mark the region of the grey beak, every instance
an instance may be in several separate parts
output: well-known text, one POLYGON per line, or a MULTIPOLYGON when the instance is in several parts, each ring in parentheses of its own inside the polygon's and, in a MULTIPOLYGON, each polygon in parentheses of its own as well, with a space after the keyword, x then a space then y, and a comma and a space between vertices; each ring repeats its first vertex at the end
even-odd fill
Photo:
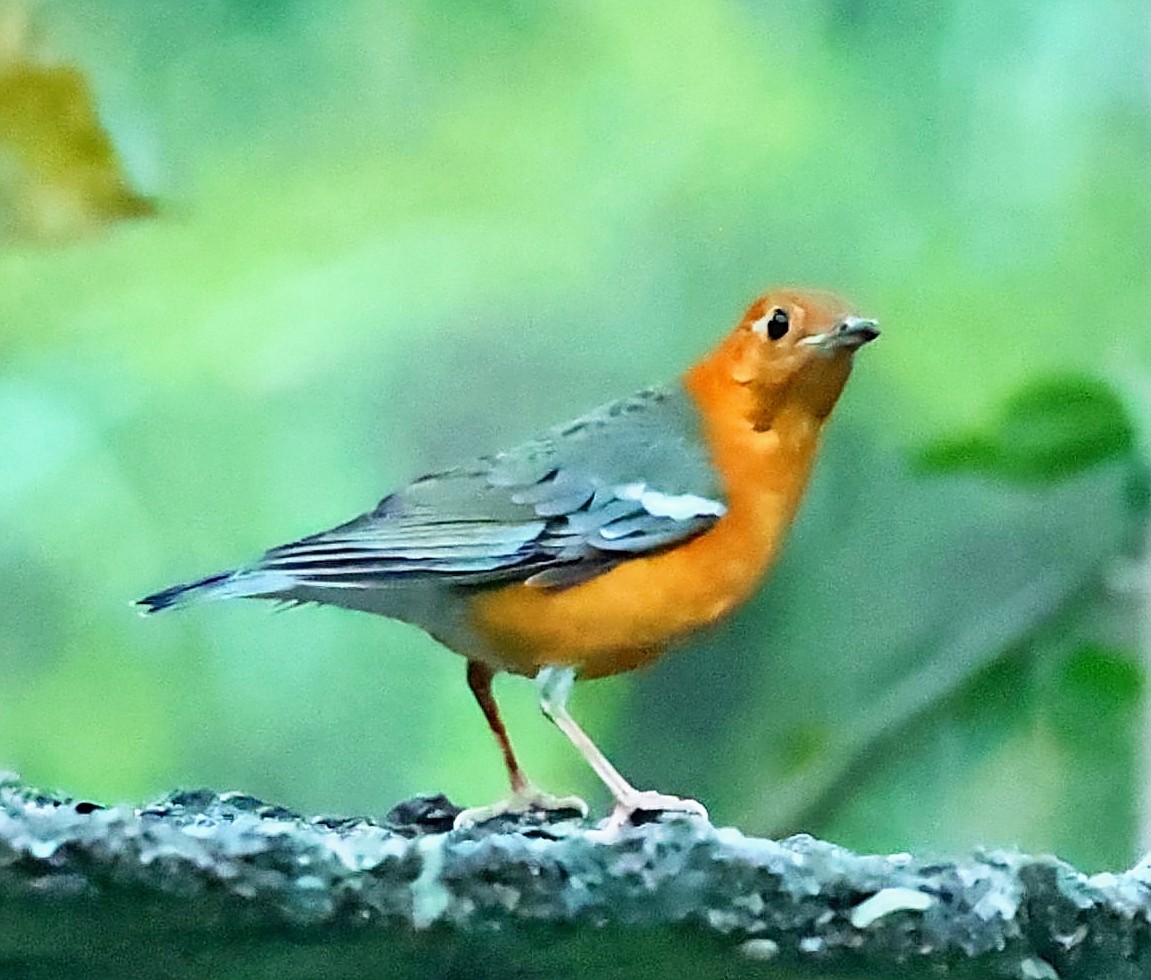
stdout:
POLYGON ((802 345, 815 347, 822 352, 831 352, 843 349, 854 350, 876 339, 880 334, 877 321, 850 315, 845 317, 830 331, 806 337, 798 342, 802 345))

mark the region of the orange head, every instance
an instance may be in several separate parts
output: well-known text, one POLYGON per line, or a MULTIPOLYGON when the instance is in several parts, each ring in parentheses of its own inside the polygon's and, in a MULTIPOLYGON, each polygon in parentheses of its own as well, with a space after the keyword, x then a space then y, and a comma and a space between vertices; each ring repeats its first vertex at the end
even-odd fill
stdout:
POLYGON ((831 294, 786 289, 769 292, 752 303, 736 329, 708 361, 723 371, 727 383, 734 382, 751 395, 755 428, 770 428, 777 413, 786 406, 820 423, 829 415, 846 383, 855 351, 879 335, 876 321, 856 316, 845 302, 831 294))

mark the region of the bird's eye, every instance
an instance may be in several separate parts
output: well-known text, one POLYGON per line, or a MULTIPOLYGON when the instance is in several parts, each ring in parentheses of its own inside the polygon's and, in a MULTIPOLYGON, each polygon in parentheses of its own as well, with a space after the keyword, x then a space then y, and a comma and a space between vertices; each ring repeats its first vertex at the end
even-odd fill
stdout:
POLYGON ((788 331, 789 327, 789 316, 787 311, 781 308, 775 308, 767 319, 766 328, 768 336, 773 340, 777 340, 784 336, 788 331))

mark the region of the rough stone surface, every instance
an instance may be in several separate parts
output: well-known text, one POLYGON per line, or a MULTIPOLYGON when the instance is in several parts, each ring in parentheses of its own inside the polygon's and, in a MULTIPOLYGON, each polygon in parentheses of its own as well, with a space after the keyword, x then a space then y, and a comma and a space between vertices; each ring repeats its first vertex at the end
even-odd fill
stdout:
POLYGON ((773 842, 685 817, 651 821, 605 841, 581 820, 501 819, 467 831, 450 830, 456 809, 443 797, 408 800, 383 819, 302 816, 239 793, 181 792, 139 809, 43 796, 8 776, 0 787, 0 975, 25 977, 86 976, 613 976, 818 977, 931 976, 1046 978, 1151 978, 1151 865, 1089 877, 1054 859, 996 850, 954 861, 921 863, 909 855, 862 856, 804 835, 773 842))

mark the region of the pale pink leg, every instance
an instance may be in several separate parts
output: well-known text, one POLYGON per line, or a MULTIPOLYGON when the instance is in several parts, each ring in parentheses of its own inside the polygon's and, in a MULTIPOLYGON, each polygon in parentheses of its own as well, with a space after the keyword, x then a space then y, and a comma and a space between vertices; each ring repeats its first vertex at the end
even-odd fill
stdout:
POLYGON ((604 827, 605 832, 613 833, 627 824, 633 814, 639 811, 666 811, 687 813, 707 819, 707 811, 699 802, 650 791, 640 791, 634 788, 610 762, 571 716, 566 706, 575 678, 575 672, 569 668, 545 667, 535 676, 542 712, 552 721, 577 749, 614 797, 616 804, 604 827))

